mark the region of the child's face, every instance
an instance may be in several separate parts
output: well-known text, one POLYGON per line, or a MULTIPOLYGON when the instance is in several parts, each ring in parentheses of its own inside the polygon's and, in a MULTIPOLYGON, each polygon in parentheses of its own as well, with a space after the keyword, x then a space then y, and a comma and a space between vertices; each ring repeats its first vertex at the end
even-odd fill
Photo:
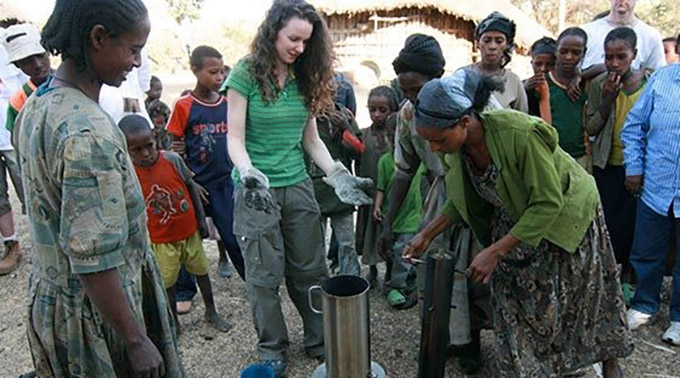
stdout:
POLYGON ((620 76, 623 76, 629 72, 632 63, 636 56, 636 52, 632 46, 625 40, 620 39, 609 42, 605 46, 605 64, 608 72, 615 73, 620 76))
POLYGON ((531 62, 534 74, 545 74, 551 71, 555 66, 555 61, 556 59, 554 55, 549 53, 542 54, 537 54, 533 56, 531 62))
POLYGON ((159 81, 155 80, 151 82, 151 83, 149 91, 147 93, 148 99, 154 101, 152 100, 157 100, 161 98, 163 89, 163 84, 159 81))
POLYGON ((39 85, 46 81, 51 71, 50 62, 48 53, 45 53, 33 55, 25 58, 14 63, 18 68, 31 78, 34 84, 39 85))
POLYGON ((489 31, 482 34, 477 42, 477 45, 481 53, 482 61, 486 64, 496 64, 500 66, 503 58, 503 53, 507 48, 507 39, 504 33, 496 31, 489 31))
POLYGON ((200 69, 194 67, 193 70, 199 84, 200 85, 212 91, 218 92, 225 78, 223 60, 213 57, 208 57, 203 59, 203 65, 200 69))
POLYGON ((149 167, 155 165, 159 155, 156 145, 156 141, 150 128, 148 131, 144 130, 130 135, 126 135, 126 139, 129 153, 134 164, 143 167, 149 167))
POLYGON ((585 53, 585 42, 581 37, 573 35, 563 37, 558 43, 556 56, 557 60, 557 65, 560 66, 563 71, 569 73, 575 72, 577 67, 580 63, 585 53))
POLYGON ((372 122, 376 125, 385 125, 386 120, 392 112, 389 103, 389 99, 384 96, 373 96, 369 98, 368 103, 369 114, 372 122))
POLYGON ((680 57, 678 54, 678 46, 676 42, 670 41, 665 41, 667 42, 663 42, 665 54, 665 56, 667 64, 671 64, 676 63, 680 61, 680 57))

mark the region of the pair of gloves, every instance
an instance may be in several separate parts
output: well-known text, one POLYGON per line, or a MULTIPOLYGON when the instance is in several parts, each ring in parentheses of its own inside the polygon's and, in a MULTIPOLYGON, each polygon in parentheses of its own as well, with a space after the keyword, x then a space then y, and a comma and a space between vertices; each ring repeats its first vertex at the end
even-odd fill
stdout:
MULTIPOLYGON (((353 176, 345 166, 340 162, 335 162, 327 176, 323 179, 325 183, 334 188, 336 194, 342 202, 355 206, 371 205, 373 201, 369 194, 373 191, 374 187, 373 181, 369 178, 362 178, 353 176)), ((241 172, 241 179, 244 184, 245 190, 244 197, 245 205, 250 208, 267 213, 271 213, 279 209, 269 191, 269 180, 263 173, 256 168, 250 167, 241 172)))

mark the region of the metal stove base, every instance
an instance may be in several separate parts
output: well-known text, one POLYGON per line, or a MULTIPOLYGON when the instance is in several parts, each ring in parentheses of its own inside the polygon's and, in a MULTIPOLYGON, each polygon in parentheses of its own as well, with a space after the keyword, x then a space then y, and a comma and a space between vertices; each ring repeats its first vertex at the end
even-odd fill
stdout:
MULTIPOLYGON (((376 362, 371 362, 371 378, 386 378, 386 374, 384 369, 376 362)), ((312 378, 327 378, 326 369, 326 365, 325 363, 318 366, 312 374, 312 378)))

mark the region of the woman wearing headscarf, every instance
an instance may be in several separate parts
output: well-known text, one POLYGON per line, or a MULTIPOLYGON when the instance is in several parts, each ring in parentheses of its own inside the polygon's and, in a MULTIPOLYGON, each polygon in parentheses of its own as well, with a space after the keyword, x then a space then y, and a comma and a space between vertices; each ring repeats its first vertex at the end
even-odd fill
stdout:
POLYGON ((516 110, 527 113, 529 109, 525 89, 519 76, 506 67, 510 62, 513 49, 516 30, 516 26, 514 22, 500 13, 495 11, 478 24, 475 30, 476 47, 480 50, 481 60, 468 66, 484 76, 497 76, 504 84, 504 88, 493 92, 494 97, 500 102, 503 108, 516 110))
POLYGON ((468 223, 484 247, 471 263, 468 273, 473 280, 491 283, 497 351, 502 377, 558 376, 602 360, 606 378, 623 376, 617 359, 629 355, 633 347, 624 314, 624 308, 617 270, 594 180, 559 146, 556 129, 541 120, 512 110, 483 111, 491 92, 498 89, 498 83, 471 70, 459 70, 452 77, 427 83, 419 94, 416 109, 417 133, 428 140, 433 151, 445 154, 444 160, 448 168, 446 179, 448 199, 440 215, 411 240, 404 253, 406 258, 418 257, 427 247, 432 238, 447 228, 461 221, 468 223))
MULTIPOLYGON (((417 134, 414 112, 414 104, 423 85, 442 76, 444 72, 445 60, 438 42, 432 37, 420 34, 414 34, 407 38, 405 45, 393 63, 393 67, 398 78, 399 84, 408 101, 403 104, 397 116, 397 127, 395 139, 395 173, 393 186, 389 193, 389 207, 381 223, 382 229, 376 248, 383 254, 390 255, 388 250, 393 244, 393 221, 406 196, 412 180, 421 163, 425 166, 430 190, 423 203, 424 212, 421 224, 425 225, 440 211, 446 200, 444 180, 445 171, 438 155, 431 150, 426 140, 417 134)), ((467 374, 475 374, 482 366, 480 336, 481 330, 491 328, 488 285, 473 283, 463 276, 455 275, 454 280, 454 302, 457 306, 452 309, 449 326, 450 354, 457 354, 459 367, 467 374)), ((433 245, 432 251, 441 247, 451 250, 457 261, 457 268, 464 269, 469 264, 476 243, 469 228, 462 226, 439 237, 433 245)), ((421 293, 424 288, 426 264, 418 264, 417 269, 417 282, 421 293)), ((498 102, 494 100, 494 107, 501 108, 498 102)))
POLYGON ((404 47, 392 63, 398 79, 399 85, 406 98, 397 115, 395 137, 395 177, 393 186, 389 193, 389 208, 382 221, 382 230, 377 249, 383 254, 392 246, 392 223, 408 192, 411 182, 421 163, 426 167, 429 183, 433 184, 437 177, 443 178, 444 172, 441 162, 438 156, 432 152, 425 140, 418 136, 415 130, 414 105, 418 94, 423 85, 431 80, 441 77, 444 72, 445 60, 440 46, 435 38, 422 34, 413 34, 406 39, 404 47))

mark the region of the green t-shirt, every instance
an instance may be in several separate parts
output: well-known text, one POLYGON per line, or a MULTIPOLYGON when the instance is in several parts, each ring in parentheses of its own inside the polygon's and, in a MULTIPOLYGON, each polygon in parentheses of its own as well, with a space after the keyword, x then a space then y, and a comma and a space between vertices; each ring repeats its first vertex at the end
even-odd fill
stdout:
MULTIPOLYGON (((407 194, 393 222, 392 231, 397 234, 416 233, 419 229, 421 220, 422 204, 421 188, 420 187, 422 174, 425 172, 425 167, 421 164, 412 181, 407 194)), ((382 209, 384 214, 388 211, 388 195, 393 184, 395 169, 394 153, 391 151, 384 153, 378 162, 378 173, 376 186, 377 190, 384 192, 386 195, 382 205, 382 209)))
POLYGON ((546 77, 549 87, 550 93, 550 104, 552 116, 552 124, 558 131, 560 147, 573 157, 578 158, 584 156, 586 152, 584 141, 584 111, 587 98, 585 89, 582 86, 582 96, 576 101, 571 101, 566 90, 555 82, 549 74, 546 77))
MULTIPOLYGON (((238 62, 231 72, 225 86, 234 90, 243 96, 248 100, 246 119, 245 140, 246 148, 253 165, 267 176, 271 187, 276 188, 294 185, 308 178, 305 165, 302 144, 303 132, 309 115, 302 95, 299 91, 295 78, 291 72, 285 86, 277 99, 266 104, 263 100, 259 86, 250 71, 248 60, 244 58, 238 62)), ((234 169, 234 179, 238 182, 238 172, 234 169)))

